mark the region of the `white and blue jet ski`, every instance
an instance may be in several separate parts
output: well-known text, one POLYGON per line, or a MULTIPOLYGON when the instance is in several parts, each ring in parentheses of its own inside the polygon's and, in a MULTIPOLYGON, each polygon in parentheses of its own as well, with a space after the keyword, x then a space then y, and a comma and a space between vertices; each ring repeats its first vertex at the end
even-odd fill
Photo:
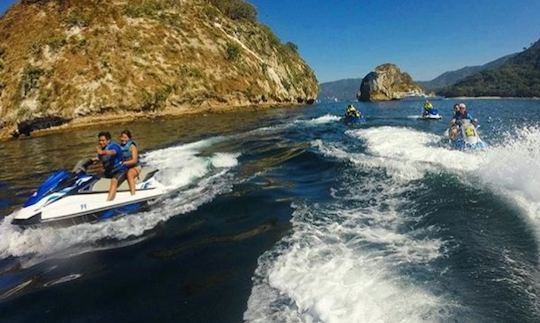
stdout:
POLYGON ((61 224, 65 225, 109 219, 119 215, 133 213, 143 210, 149 202, 155 200, 164 194, 164 188, 154 177, 158 170, 147 167, 142 167, 136 186, 136 194, 131 196, 127 181, 123 182, 118 188, 114 201, 107 201, 110 179, 87 173, 87 169, 92 160, 81 160, 72 171, 60 170, 51 174, 26 201, 21 209, 15 211, 9 216, 13 216, 12 224, 22 226, 40 226, 46 224, 61 224))
POLYGON ((478 133, 477 128, 470 120, 465 119, 460 121, 460 124, 456 126, 458 126, 458 133, 456 137, 450 140, 450 144, 454 149, 461 150, 481 150, 487 148, 487 144, 481 140, 478 133))
POLYGON ((427 111, 424 110, 422 114, 419 118, 419 119, 426 120, 438 120, 442 119, 442 116, 439 114, 438 109, 433 108, 427 111))

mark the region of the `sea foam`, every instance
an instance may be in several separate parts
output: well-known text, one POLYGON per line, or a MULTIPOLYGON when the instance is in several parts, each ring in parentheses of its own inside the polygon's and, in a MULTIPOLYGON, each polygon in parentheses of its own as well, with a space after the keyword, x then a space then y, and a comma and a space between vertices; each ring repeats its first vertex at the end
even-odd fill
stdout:
MULTIPOLYGON (((443 321, 449 317, 453 308, 459 305, 441 295, 437 295, 419 286, 401 273, 402 266, 427 267, 444 253, 444 242, 434 237, 429 231, 437 228, 402 231, 412 216, 404 214, 403 207, 407 202, 406 193, 414 188, 412 181, 420 176, 400 176, 401 172, 409 173, 410 166, 389 162, 392 172, 387 172, 387 159, 363 153, 351 153, 341 144, 315 140, 311 144, 324 155, 356 165, 350 172, 341 175, 340 185, 332 190, 332 202, 321 204, 295 203, 292 221, 293 232, 260 258, 254 278, 254 284, 244 319, 251 322, 395 322, 443 321), (369 177, 358 177, 354 169, 364 170, 367 166, 372 172, 369 177)), ((393 150, 390 146, 381 150, 393 150)))
POLYGON ((87 223, 61 228, 31 228, 24 230, 12 225, 10 217, 6 217, 0 224, 0 258, 27 256, 26 262, 30 265, 50 256, 68 256, 79 253, 101 248, 95 244, 103 239, 123 240, 142 236, 145 232, 153 228, 160 222, 165 221, 174 216, 195 210, 201 205, 210 201, 217 195, 230 190, 233 179, 229 171, 233 167, 237 165, 237 153, 216 153, 208 155, 201 155, 201 151, 224 139, 221 136, 146 153, 143 157, 147 164, 160 170, 156 175, 159 182, 166 186, 167 193, 164 198, 157 202, 147 211, 119 218, 112 221, 104 221, 96 223, 87 223))

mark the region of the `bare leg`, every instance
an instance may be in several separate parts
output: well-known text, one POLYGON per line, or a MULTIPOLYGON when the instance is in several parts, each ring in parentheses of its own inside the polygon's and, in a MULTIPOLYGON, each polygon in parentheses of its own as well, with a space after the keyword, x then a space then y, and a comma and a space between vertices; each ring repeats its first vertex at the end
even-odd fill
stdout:
POLYGON ((138 171, 135 166, 134 168, 130 168, 127 173, 127 179, 131 195, 135 195, 136 191, 135 188, 136 182, 136 178, 138 175, 138 171))
POLYGON ((450 129, 449 136, 451 140, 454 140, 456 138, 458 131, 459 130, 455 127, 454 127, 450 129))
POLYGON ((107 201, 111 201, 115 199, 118 184, 118 180, 115 178, 111 178, 111 182, 108 195, 107 201))

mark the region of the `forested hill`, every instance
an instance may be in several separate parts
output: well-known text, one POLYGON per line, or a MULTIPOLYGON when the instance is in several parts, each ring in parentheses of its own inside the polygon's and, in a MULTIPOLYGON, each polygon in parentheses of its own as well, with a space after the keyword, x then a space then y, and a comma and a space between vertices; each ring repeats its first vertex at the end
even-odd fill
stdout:
POLYGON ((479 72, 485 70, 497 67, 503 64, 511 58, 517 54, 513 54, 507 55, 485 64, 476 66, 467 66, 457 70, 445 72, 432 80, 428 81, 419 81, 416 82, 428 90, 433 91, 447 87, 453 85, 469 76, 479 72))
POLYGON ((503 64, 501 66, 479 72, 468 77, 452 86, 442 89, 436 93, 449 97, 464 96, 474 97, 485 96, 516 97, 540 97, 540 40, 527 49, 511 58, 503 64))

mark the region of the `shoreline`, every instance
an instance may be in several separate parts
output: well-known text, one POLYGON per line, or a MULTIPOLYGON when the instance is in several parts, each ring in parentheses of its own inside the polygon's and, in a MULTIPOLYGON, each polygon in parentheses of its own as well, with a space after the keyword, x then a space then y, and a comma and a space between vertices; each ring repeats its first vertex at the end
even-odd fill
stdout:
POLYGON ((461 96, 457 97, 444 97, 445 100, 473 100, 540 100, 540 97, 510 97, 490 96, 469 97, 467 96, 461 96))
MULTIPOLYGON (((115 113, 106 113, 98 115, 93 115, 76 118, 64 124, 45 129, 39 129, 32 131, 31 136, 20 136, 24 138, 40 137, 76 129, 82 129, 98 125, 111 125, 138 120, 169 119, 191 116, 203 115, 209 113, 222 113, 243 112, 241 111, 251 112, 267 110, 279 108, 291 107, 292 108, 310 105, 306 103, 301 104, 288 102, 286 103, 275 103, 241 106, 224 106, 189 109, 174 110, 170 109, 154 113, 135 112, 115 113)), ((11 126, 0 129, 0 142, 16 140, 11 134, 15 126, 11 126)))

